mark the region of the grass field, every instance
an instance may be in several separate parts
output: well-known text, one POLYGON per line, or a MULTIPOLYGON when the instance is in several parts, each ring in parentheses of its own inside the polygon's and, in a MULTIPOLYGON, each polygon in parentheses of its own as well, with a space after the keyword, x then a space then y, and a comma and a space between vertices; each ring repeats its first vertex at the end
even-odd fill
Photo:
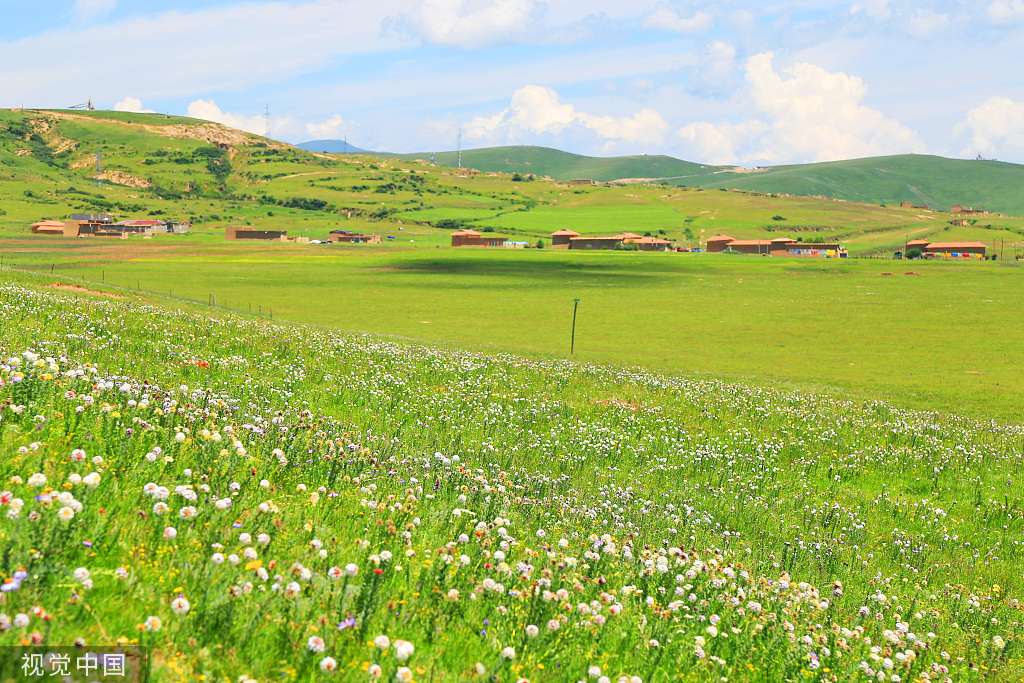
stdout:
MULTIPOLYGON (((483 173, 470 177, 411 161, 319 156, 193 120, 134 114, 0 113, 0 647, 147 645, 152 681, 351 681, 545 683, 1024 681, 1022 496, 1024 365, 1016 334, 1024 328, 1018 219, 991 217, 954 229, 945 214, 842 201, 654 186, 591 187, 483 173), (998 240, 1004 261, 962 263, 853 259, 825 261, 701 254, 450 249, 442 219, 533 239, 565 226, 586 234, 645 231, 695 242, 712 235, 841 238, 855 255, 888 254, 909 238, 998 240), (24 234, 27 222, 80 210, 191 219, 194 234, 133 240, 65 239, 24 234), (336 226, 393 237, 381 246, 226 243, 221 227, 241 223, 322 238, 336 226), (89 185, 89 158, 99 144, 110 168, 152 185, 89 185), (568 354, 576 298, 575 353, 568 354)), ((16 649, 0 658, 0 682, 21 675, 16 649)))
POLYGON ((583 361, 632 365, 687 375, 725 377, 766 385, 836 391, 850 397, 887 399, 904 406, 1016 421, 1024 398, 1024 363, 1012 330, 1024 329, 1024 307, 1018 295, 1024 274, 1016 263, 945 263, 860 260, 821 261, 696 254, 649 254, 440 249, 410 227, 404 249, 366 246, 246 245, 220 242, 216 234, 123 243, 31 237, 3 239, 6 263, 76 279, 208 303, 215 294, 218 305, 292 321, 491 349, 563 357, 568 353, 573 298, 581 298, 576 331, 576 357, 583 361))
MULTIPOLYGON (((121 299, 53 290, 50 277, 2 269, 0 306, 0 646, 145 644, 153 681, 476 681, 492 683, 664 683, 670 681, 1020 681, 1024 675, 1020 613, 1022 429, 904 410, 879 401, 837 401, 822 396, 542 358, 438 348, 260 320, 204 308, 186 311, 116 289, 121 299)), ((493 289, 512 299, 513 269, 490 255, 438 262, 413 251, 404 262, 365 253, 366 268, 396 268, 406 287, 424 287, 418 272, 463 271, 437 285, 470 302, 493 289)), ((580 283, 609 288, 639 277, 609 259, 539 269, 533 280, 555 286, 573 268, 580 283)), ((709 295, 735 276, 723 259, 704 269, 694 260, 673 284, 709 295)), ((864 272, 818 272, 791 265, 816 288, 865 278, 864 272)), ((582 348, 597 334, 593 288, 583 293, 582 348)), ((254 274, 284 286, 282 271, 253 257, 254 274)), ((21 676, 17 649, 0 662, 0 676, 21 676)), ((633 335, 624 315, 604 337, 633 335)), ((198 259, 176 261, 176 273, 203 267, 198 259)), ((634 298, 632 310, 644 316, 657 306, 634 298)), ((477 319, 497 330, 485 306, 476 306, 477 319)), ((997 290, 1005 269, 982 273, 997 290)), ((334 291, 354 316, 353 294, 334 291)), ((944 270, 923 275, 941 290, 944 270)), ((515 306, 493 311, 515 319, 515 306)))

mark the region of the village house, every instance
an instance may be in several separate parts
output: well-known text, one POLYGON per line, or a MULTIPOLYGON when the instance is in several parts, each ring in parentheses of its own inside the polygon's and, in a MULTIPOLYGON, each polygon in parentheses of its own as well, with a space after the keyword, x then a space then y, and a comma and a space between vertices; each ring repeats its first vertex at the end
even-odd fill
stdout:
POLYGON ((553 248, 558 249, 589 250, 619 249, 628 244, 636 244, 638 249, 642 251, 658 251, 671 250, 671 242, 660 238, 639 235, 631 232, 622 232, 614 236, 581 236, 572 230, 562 229, 550 234, 553 248))
POLYGON ((710 253, 720 253, 724 252, 763 255, 775 257, 834 258, 844 258, 848 256, 846 249, 838 243, 803 243, 791 238, 776 238, 772 240, 738 240, 723 234, 719 234, 706 240, 706 251, 710 253))
POLYGON ((977 215, 988 215, 987 211, 983 209, 974 209, 971 207, 965 207, 960 204, 953 204, 950 210, 950 214, 977 215))
POLYGON ((52 220, 45 220, 31 224, 32 233, 35 234, 62 236, 64 235, 65 225, 64 221, 52 220))
POLYGON ((365 243, 378 244, 383 242, 379 235, 370 235, 355 233, 350 231, 339 229, 330 231, 328 235, 328 241, 332 243, 365 243))
POLYGON ((570 249, 570 240, 575 237, 580 237, 579 233, 573 231, 568 229, 562 229, 550 234, 552 248, 557 249, 570 249))
POLYGON ((503 247, 508 238, 504 237, 486 237, 481 233, 477 231, 469 229, 461 229, 451 234, 451 247, 503 247))
POLYGON ((972 241, 964 242, 941 242, 931 243, 922 249, 925 258, 965 258, 984 259, 986 254, 986 245, 980 242, 972 241))
POLYGON ((229 226, 225 228, 225 240, 230 241, 281 241, 287 239, 287 230, 261 229, 258 230, 249 226, 229 226))

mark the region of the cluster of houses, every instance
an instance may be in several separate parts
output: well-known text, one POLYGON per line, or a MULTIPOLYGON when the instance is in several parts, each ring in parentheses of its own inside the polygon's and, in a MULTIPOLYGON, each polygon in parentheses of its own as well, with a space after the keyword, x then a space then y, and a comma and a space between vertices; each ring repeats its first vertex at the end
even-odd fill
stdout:
POLYGON ((914 249, 919 250, 924 258, 934 258, 951 259, 955 258, 968 259, 984 259, 986 255, 986 247, 984 243, 975 241, 959 242, 932 242, 922 239, 917 239, 906 242, 904 255, 914 249))
MULTIPOLYGON (((607 237, 585 237, 571 230, 562 229, 550 234, 553 249, 597 250, 606 249, 620 249, 627 245, 636 245, 637 249, 644 251, 672 251, 672 244, 669 240, 626 232, 607 237)), ((471 229, 461 229, 451 234, 451 247, 529 248, 529 242, 511 240, 507 238, 487 235, 471 229)))
POLYGON ((818 258, 844 258, 848 256, 847 250, 838 243, 803 243, 791 238, 778 238, 770 240, 738 240, 725 234, 718 234, 706 240, 706 251, 710 253, 726 253, 754 254, 770 256, 818 258))
MULTIPOLYGON (((34 234, 74 237, 113 237, 126 239, 130 236, 147 236, 188 233, 191 225, 170 220, 149 219, 114 222, 109 214, 72 214, 69 220, 43 220, 31 225, 34 234)), ((847 250, 839 243, 806 243, 783 237, 770 240, 740 240, 724 234, 719 234, 707 239, 705 248, 708 253, 732 253, 771 256, 817 258, 847 258, 847 250)), ((678 249, 669 240, 627 232, 611 236, 583 236, 569 229, 561 229, 550 234, 552 248, 578 250, 636 249, 642 251, 672 251, 678 249)), ((900 257, 918 249, 924 258, 963 259, 985 259, 987 246, 980 242, 932 242, 922 239, 907 241, 900 257)), ((472 247, 522 249, 532 246, 527 242, 483 233, 470 229, 461 229, 451 234, 451 247, 472 247)), ((225 228, 225 239, 229 241, 267 241, 301 243, 322 242, 306 237, 289 237, 287 230, 257 228, 249 226, 230 226, 225 228)), ((332 243, 355 243, 378 244, 382 242, 381 236, 337 229, 329 232, 328 241, 332 243)), ((967 207, 954 206, 963 213, 976 212, 967 207)))
MULTIPOLYGON (((251 226, 227 226, 225 230, 225 241, 269 241, 291 243, 323 243, 319 240, 313 240, 305 236, 298 236, 288 237, 288 230, 256 228, 251 226)), ((368 235, 341 229, 330 231, 327 242, 334 243, 367 243, 378 244, 382 242, 381 236, 372 234, 368 235)))
POLYGON ((110 237, 126 239, 132 236, 151 236, 165 234, 182 234, 190 232, 190 225, 172 220, 144 219, 115 222, 110 214, 98 214, 78 213, 72 215, 69 220, 44 220, 30 225, 34 234, 71 237, 110 237))

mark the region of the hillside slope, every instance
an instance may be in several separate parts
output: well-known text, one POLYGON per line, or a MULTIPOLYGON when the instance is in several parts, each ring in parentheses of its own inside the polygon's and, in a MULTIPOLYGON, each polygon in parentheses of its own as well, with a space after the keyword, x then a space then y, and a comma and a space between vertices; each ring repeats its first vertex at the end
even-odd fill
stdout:
POLYGON ((722 173, 700 181, 701 186, 709 189, 728 188, 809 196, 816 195, 862 202, 893 204, 908 202, 946 211, 955 203, 1005 214, 1024 215, 1024 197, 1019 190, 1024 184, 1024 166, 997 161, 961 160, 925 155, 897 155, 821 163, 774 167, 751 173, 722 173))
MULTIPOLYGON (((710 189, 732 189, 800 196, 817 196, 876 204, 899 204, 906 201, 946 212, 956 203, 1010 215, 1024 215, 1024 196, 1018 191, 1024 184, 1024 165, 993 161, 960 160, 928 155, 902 155, 773 167, 751 171, 730 167, 703 165, 660 155, 598 158, 582 156, 543 147, 515 146, 462 151, 462 165, 482 171, 528 174, 565 181, 582 177, 604 182, 616 180, 647 181, 710 189)), ((455 167, 457 154, 453 152, 436 153, 436 164, 455 167)), ((430 159, 429 153, 392 155, 402 159, 430 159)))
MULTIPOLYGON (((681 177, 690 178, 722 171, 727 167, 707 166, 662 155, 642 155, 604 158, 583 156, 549 148, 533 146, 508 146, 461 151, 462 165, 483 171, 528 174, 551 177, 558 180, 587 179, 603 182, 625 178, 654 178, 681 177)), ((437 153, 435 163, 444 166, 457 166, 458 153, 449 151, 437 153)), ((430 160, 430 153, 393 155, 397 158, 430 160)))

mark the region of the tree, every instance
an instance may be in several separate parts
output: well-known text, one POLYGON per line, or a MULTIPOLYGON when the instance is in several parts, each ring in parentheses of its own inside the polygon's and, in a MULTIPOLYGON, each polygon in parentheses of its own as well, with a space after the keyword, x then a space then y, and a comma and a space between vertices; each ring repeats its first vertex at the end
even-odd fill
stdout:
POLYGON ((536 248, 541 249, 545 248, 545 244, 543 239, 538 239, 537 243, 536 244, 536 248))

